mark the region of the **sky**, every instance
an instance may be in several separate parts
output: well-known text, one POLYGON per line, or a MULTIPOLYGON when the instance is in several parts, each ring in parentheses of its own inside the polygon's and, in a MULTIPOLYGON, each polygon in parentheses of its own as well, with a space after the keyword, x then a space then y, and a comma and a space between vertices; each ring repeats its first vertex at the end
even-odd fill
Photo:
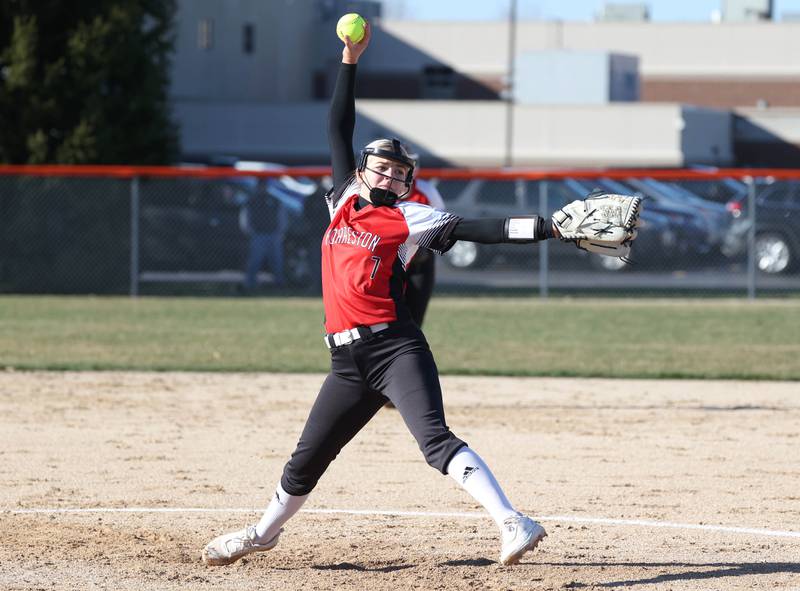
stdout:
MULTIPOLYGON (((421 20, 495 20, 507 18, 511 0, 383 0, 383 13, 385 18, 421 20)), ((549 20, 592 21, 605 3, 603 0, 517 0, 518 18, 524 20, 549 20)), ((650 8, 650 18, 654 21, 693 21, 708 22, 714 10, 720 10, 723 4, 723 0, 643 0, 650 8)), ((800 16, 800 0, 773 0, 773 13, 778 21, 784 13, 793 13, 800 16)), ((642 0, 623 0, 619 3, 641 3, 642 0)))

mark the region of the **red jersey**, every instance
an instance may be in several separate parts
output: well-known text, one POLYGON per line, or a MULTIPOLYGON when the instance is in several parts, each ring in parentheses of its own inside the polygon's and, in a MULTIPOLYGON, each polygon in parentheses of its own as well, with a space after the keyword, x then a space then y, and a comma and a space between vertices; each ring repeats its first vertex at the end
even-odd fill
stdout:
POLYGON ((357 210, 358 194, 352 193, 339 199, 337 203, 328 202, 332 220, 323 237, 322 246, 322 281, 326 332, 335 333, 358 326, 398 320, 398 306, 404 306, 402 297, 406 268, 420 246, 442 255, 455 241, 449 237, 460 217, 411 201, 399 201, 392 207, 366 205, 357 210))

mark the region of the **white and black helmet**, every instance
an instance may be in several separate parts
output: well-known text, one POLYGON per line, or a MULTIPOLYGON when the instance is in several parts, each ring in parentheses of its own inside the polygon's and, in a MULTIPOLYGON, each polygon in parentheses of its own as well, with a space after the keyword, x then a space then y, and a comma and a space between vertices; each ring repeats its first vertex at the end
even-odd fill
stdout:
POLYGON ((373 141, 366 145, 361 151, 357 168, 358 172, 362 172, 366 169, 367 159, 371 156, 375 156, 385 158, 399 163, 409 167, 405 182, 408 186, 412 183, 416 166, 416 161, 409 152, 405 145, 398 138, 388 138, 373 141))

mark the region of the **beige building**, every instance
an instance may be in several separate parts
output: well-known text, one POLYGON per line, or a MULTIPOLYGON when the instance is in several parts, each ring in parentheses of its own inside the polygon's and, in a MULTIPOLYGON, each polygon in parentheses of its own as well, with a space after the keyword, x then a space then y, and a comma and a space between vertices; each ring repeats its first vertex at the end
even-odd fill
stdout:
MULTIPOLYGON (((516 38, 516 53, 544 50, 582 51, 595 50, 638 56, 642 87, 642 100, 652 102, 681 102, 716 108, 749 107, 765 102, 771 106, 800 106, 800 23, 753 22, 749 23, 561 22, 518 22, 516 38)), ((373 74, 384 79, 390 71, 402 79, 397 92, 406 94, 425 67, 434 64, 446 64, 459 74, 495 92, 502 87, 508 64, 508 25, 502 22, 443 23, 439 22, 389 21, 381 23, 386 35, 375 43, 366 59, 367 67, 381 72, 373 74), (408 47, 404 60, 393 59, 401 47, 408 47), (491 43, 469 42, 474 39, 491 39, 491 43)), ((461 90, 456 98, 470 98, 461 90)))
MULTIPOLYGON (((509 27, 504 22, 422 22, 373 19, 375 39, 359 67, 357 145, 379 135, 395 134, 419 147, 426 164, 499 166, 509 161, 518 166, 665 166, 791 163, 800 140, 800 23, 520 22, 516 33, 516 55, 538 52, 608 52, 637 58, 639 102, 594 104, 517 104, 510 107, 502 101, 507 76, 509 27)), ((180 3, 172 92, 175 117, 181 125, 185 156, 203 158, 223 154, 293 163, 323 164, 326 159, 325 119, 327 101, 342 47, 332 31, 338 13, 320 1, 263 2, 259 0, 185 0, 180 3)))

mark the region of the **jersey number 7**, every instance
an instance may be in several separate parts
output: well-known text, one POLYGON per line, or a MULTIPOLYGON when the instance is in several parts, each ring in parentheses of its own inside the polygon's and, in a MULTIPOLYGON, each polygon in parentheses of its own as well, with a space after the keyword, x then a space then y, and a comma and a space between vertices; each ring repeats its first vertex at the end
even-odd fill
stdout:
POLYGON ((374 279, 376 275, 381 261, 381 257, 376 256, 372 256, 371 259, 375 262, 374 267, 370 276, 370 279, 374 279))

